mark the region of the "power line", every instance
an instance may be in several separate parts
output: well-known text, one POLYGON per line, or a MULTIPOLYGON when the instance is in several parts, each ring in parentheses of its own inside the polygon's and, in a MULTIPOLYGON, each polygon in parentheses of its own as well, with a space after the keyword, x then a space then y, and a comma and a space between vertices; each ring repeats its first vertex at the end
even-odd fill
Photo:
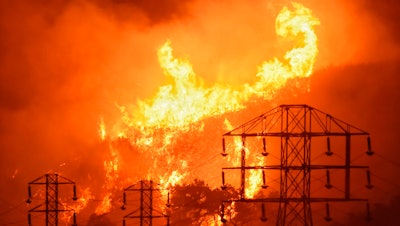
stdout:
MULTIPOLYGON (((278 217, 276 222, 276 226, 296 225, 313 226, 311 203, 316 202, 326 202, 326 220, 331 222, 329 202, 338 202, 359 201, 368 203, 368 199, 362 198, 354 198, 351 194, 350 179, 352 169, 367 169, 367 188, 371 188, 369 166, 353 165, 351 157, 351 138, 355 136, 367 136, 368 149, 367 154, 372 156, 369 133, 307 105, 281 105, 247 122, 223 135, 223 149, 222 156, 227 156, 225 141, 225 137, 236 137, 241 138, 241 165, 237 167, 222 167, 222 182, 225 187, 225 170, 240 170, 240 199, 223 200, 221 208, 221 220, 226 223, 224 208, 225 203, 237 202, 252 203, 256 202, 261 203, 261 221, 266 220, 264 203, 272 202, 279 203, 278 217), (279 197, 257 198, 246 198, 246 174, 247 170, 262 170, 263 180, 262 188, 267 188, 265 176, 265 171, 276 170, 280 173, 280 192, 279 197), (263 155, 268 156, 266 148, 267 139, 279 138, 281 144, 280 161, 279 165, 248 166, 246 152, 248 139, 262 137, 263 155), (326 170, 326 189, 334 187, 330 181, 330 170, 344 171, 344 184, 343 197, 311 197, 311 172, 315 170, 326 170), (329 157, 333 155, 330 143, 330 137, 344 138, 345 144, 343 155, 336 151, 334 155, 344 161, 344 164, 313 164, 311 157, 312 137, 327 137, 327 150, 324 154, 329 157)), ((314 159, 319 159, 323 155, 318 155, 314 159)))

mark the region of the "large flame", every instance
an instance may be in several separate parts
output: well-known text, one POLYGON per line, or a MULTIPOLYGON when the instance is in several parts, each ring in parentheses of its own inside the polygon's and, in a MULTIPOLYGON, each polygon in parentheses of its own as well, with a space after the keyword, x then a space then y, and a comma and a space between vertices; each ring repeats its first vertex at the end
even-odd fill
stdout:
POLYGON ((245 84, 242 90, 233 90, 230 86, 223 84, 216 84, 211 87, 206 87, 201 79, 197 77, 191 65, 186 59, 174 58, 170 40, 161 46, 158 52, 158 58, 165 75, 174 78, 174 83, 160 87, 158 92, 153 98, 137 102, 138 106, 129 113, 123 107, 124 120, 128 127, 145 128, 172 128, 187 129, 191 124, 206 118, 239 110, 244 108, 246 102, 255 97, 261 97, 268 100, 273 98, 275 92, 284 86, 288 79, 310 76, 318 50, 317 45, 317 36, 312 28, 320 22, 312 16, 311 11, 300 4, 293 3, 293 12, 285 6, 276 18, 276 31, 278 35, 295 41, 296 46, 285 54, 282 60, 275 58, 262 64, 258 70, 257 76, 258 80, 253 85, 245 84))
MULTIPOLYGON (((281 59, 277 58, 264 62, 258 69, 256 76, 257 80, 252 84, 245 84, 238 90, 227 84, 215 84, 208 87, 203 80, 196 75, 190 62, 186 59, 181 59, 174 56, 171 42, 167 41, 158 49, 158 59, 165 76, 172 78, 173 82, 160 87, 158 91, 154 97, 138 101, 135 106, 119 106, 122 113, 123 126, 113 131, 105 131, 105 126, 102 120, 100 126, 100 137, 104 140, 106 135, 110 140, 123 138, 127 139, 142 152, 151 152, 153 164, 149 164, 147 179, 158 179, 162 188, 168 188, 180 183, 189 174, 186 170, 188 162, 174 155, 172 144, 175 138, 192 129, 202 131, 202 120, 246 108, 246 103, 255 98, 261 98, 265 100, 271 100, 279 89, 283 88, 289 79, 303 78, 311 75, 318 50, 317 45, 317 37, 313 29, 320 22, 311 13, 311 11, 300 4, 292 3, 292 10, 285 6, 276 18, 276 31, 279 36, 294 41, 295 45, 291 50, 287 51, 281 59), (166 164, 160 166, 161 162, 166 164)), ((106 186, 108 190, 112 190, 112 185, 115 181, 112 177, 118 177, 118 151, 112 148, 112 159, 104 162, 104 167, 107 173, 107 181, 106 186)), ((260 172, 251 172, 247 186, 246 197, 253 197, 261 186, 261 177, 260 172)), ((109 192, 104 197, 103 202, 96 211, 99 214, 109 212, 111 197, 109 192)), ((262 160, 255 159, 248 164, 263 164, 262 160)), ((230 161, 238 163, 238 153, 230 161)), ((250 150, 246 150, 246 155, 250 154, 250 150)), ((238 151, 241 148, 238 140, 238 151)))

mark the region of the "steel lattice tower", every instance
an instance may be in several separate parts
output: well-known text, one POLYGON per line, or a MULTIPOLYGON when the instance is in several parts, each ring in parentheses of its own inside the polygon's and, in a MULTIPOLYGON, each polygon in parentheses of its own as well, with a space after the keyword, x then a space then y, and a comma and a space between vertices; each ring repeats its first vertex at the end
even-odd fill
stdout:
POLYGON ((28 211, 28 224, 31 225, 31 213, 40 212, 45 213, 45 218, 46 226, 58 226, 59 214, 61 212, 73 212, 73 218, 74 222, 73 225, 76 226, 76 216, 74 210, 66 209, 60 206, 59 193, 59 185, 73 185, 73 200, 75 201, 77 200, 76 191, 76 187, 75 183, 69 179, 64 177, 57 174, 46 174, 28 183, 28 198, 26 202, 29 204, 32 202, 32 198, 31 185, 45 185, 45 203, 40 204, 33 208, 28 211))
MULTIPOLYGON (((124 189, 123 198, 123 206, 120 208, 125 211, 127 203, 126 196, 126 192, 131 191, 139 192, 140 198, 140 203, 138 209, 126 215, 123 220, 123 225, 125 226, 125 222, 127 218, 132 218, 140 220, 140 226, 153 226, 153 218, 167 218, 167 225, 169 226, 169 214, 164 214, 158 209, 153 206, 154 196, 155 193, 166 189, 154 188, 154 182, 150 180, 142 180, 138 183, 130 186, 124 189)), ((166 206, 169 207, 169 191, 168 194, 168 200, 166 206)))
POLYGON ((241 165, 237 167, 222 167, 222 188, 226 188, 224 170, 240 170, 240 199, 222 201, 221 216, 222 221, 226 221, 224 217, 224 203, 235 202, 260 202, 262 211, 261 220, 266 221, 264 203, 272 202, 279 203, 276 226, 298 226, 313 226, 311 203, 316 202, 326 202, 326 215, 325 220, 330 221, 329 202, 340 202, 357 201, 366 202, 368 219, 369 217, 369 206, 368 199, 362 198, 353 198, 350 193, 350 178, 352 169, 366 169, 367 175, 367 188, 371 189, 369 166, 351 165, 351 137, 356 136, 366 136, 368 148, 366 154, 372 155, 369 133, 333 117, 332 116, 307 105, 282 105, 259 116, 223 135, 223 156, 227 155, 225 140, 228 136, 240 137, 242 142, 241 155, 241 165), (279 197, 249 199, 245 197, 246 170, 262 170, 263 180, 262 188, 267 188, 265 177, 265 172, 269 170, 280 170, 280 180, 279 197), (246 141, 252 138, 262 139, 262 155, 267 157, 268 153, 266 147, 267 139, 276 138, 280 139, 280 165, 246 166, 246 141), (344 138, 345 145, 344 150, 345 158, 343 164, 336 164, 316 165, 311 162, 312 140, 318 137, 326 137, 328 150, 324 153, 328 156, 332 156, 330 140, 331 136, 344 138), (344 193, 342 197, 313 197, 310 192, 311 182, 311 171, 316 170, 326 170, 326 188, 331 188, 330 179, 330 172, 334 170, 344 171, 344 193))

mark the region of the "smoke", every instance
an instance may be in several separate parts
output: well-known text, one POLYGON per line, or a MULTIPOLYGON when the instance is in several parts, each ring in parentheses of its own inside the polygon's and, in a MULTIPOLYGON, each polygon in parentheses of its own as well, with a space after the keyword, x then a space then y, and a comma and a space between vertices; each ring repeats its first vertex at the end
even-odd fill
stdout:
MULTIPOLYGON (((151 97, 159 87, 167 82, 159 68, 155 50, 169 38, 178 55, 187 56, 192 63, 196 73, 204 79, 206 84, 217 82, 235 85, 252 82, 258 66, 262 61, 281 55, 294 44, 276 38, 274 27, 275 16, 288 1, 254 1, 250 3, 238 0, 205 1, 151 0, 90 0, 18 1, 2 0, 0 6, 0 141, 2 150, 0 156, 1 187, 0 210, 6 210, 23 202, 26 197, 26 187, 28 182, 47 172, 62 172, 64 176, 75 180, 78 174, 78 185, 96 184, 95 188, 101 188, 104 175, 103 164, 108 148, 99 144, 98 128, 101 117, 112 131, 121 116, 116 105, 135 104, 137 100, 151 97)), ((399 3, 394 0, 381 3, 370 0, 326 2, 322 4, 315 0, 304 0, 303 4, 312 9, 322 22, 317 32, 320 42, 316 78, 311 81, 311 96, 300 95, 297 99, 282 98, 274 100, 307 102, 328 112, 338 112, 341 117, 377 134, 385 133, 377 138, 377 149, 394 150, 395 131, 398 111, 395 102, 398 80, 395 75, 400 70, 392 64, 379 64, 371 69, 367 62, 399 61, 399 25, 396 18, 400 10, 399 3), (384 124, 368 122, 379 116, 384 124), (355 66, 331 67, 329 65, 346 65, 350 63, 355 66), (380 78, 382 68, 386 77, 380 78), (377 104, 382 107, 380 111, 375 108, 377 104), (358 110, 354 114, 347 109, 358 110)), ((13 222, 13 217, 25 219, 26 209, 18 205, 17 211, 0 216, 2 222, 13 222)), ((134 156, 129 156, 126 165, 137 160, 134 156)), ((258 106, 251 110, 264 112, 258 106)), ((391 156, 392 152, 386 151, 386 155, 391 156)))

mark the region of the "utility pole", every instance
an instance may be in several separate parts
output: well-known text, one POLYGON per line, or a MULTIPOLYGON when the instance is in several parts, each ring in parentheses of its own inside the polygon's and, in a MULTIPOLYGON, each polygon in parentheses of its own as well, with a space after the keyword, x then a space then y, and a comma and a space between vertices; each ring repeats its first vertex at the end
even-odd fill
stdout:
MULTIPOLYGON (((127 218, 132 218, 140 220, 140 226, 153 226, 153 219, 158 218, 166 218, 167 222, 167 226, 169 226, 169 215, 164 213, 153 205, 154 197, 155 193, 159 193, 161 191, 166 189, 154 188, 154 182, 150 180, 142 180, 135 184, 130 186, 124 189, 123 198, 123 206, 121 207, 122 211, 126 209, 127 201, 126 197, 127 197, 126 193, 129 191, 139 192, 140 202, 138 209, 124 216, 123 221, 123 225, 125 226, 125 222, 127 218)), ((166 206, 170 208, 169 199, 169 191, 168 193, 168 200, 166 206)))
POLYGON ((355 136, 365 136, 367 140, 367 155, 372 155, 371 145, 369 133, 353 126, 307 105, 281 105, 251 120, 223 135, 223 149, 222 156, 228 155, 227 146, 225 139, 229 137, 240 137, 242 142, 241 161, 241 167, 222 167, 222 188, 226 187, 224 170, 240 170, 241 174, 240 183, 240 199, 223 200, 221 208, 221 221, 226 222, 224 210, 224 204, 234 202, 256 202, 261 203, 261 220, 266 222, 265 203, 278 203, 279 207, 276 222, 276 226, 313 226, 311 202, 325 202, 326 210, 326 221, 331 221, 329 202, 365 202, 367 207, 367 218, 370 218, 369 203, 367 198, 356 198, 351 195, 351 173, 353 169, 362 169, 367 171, 367 188, 372 189, 369 166, 351 165, 351 138, 355 136), (246 174, 247 170, 262 170, 262 188, 267 188, 265 176, 268 171, 275 170, 279 171, 280 179, 279 197, 259 198, 247 198, 245 194, 246 174), (325 187, 329 189, 333 187, 330 181, 330 170, 344 172, 344 195, 336 197, 313 197, 310 191, 311 185, 311 171, 326 170, 326 183, 325 187), (262 140, 261 154, 266 157, 269 153, 267 151, 267 143, 275 138, 280 146, 280 165, 274 165, 250 166, 246 164, 246 148, 247 142, 252 139, 262 140), (312 164, 311 159, 311 154, 324 154, 329 157, 333 155, 331 148, 331 141, 332 137, 344 144, 344 161, 340 164, 312 164), (326 152, 321 152, 320 146, 311 151, 312 141, 326 137, 326 152))
POLYGON ((73 212, 73 226, 76 226, 76 215, 74 210, 66 209, 60 207, 59 192, 59 185, 73 185, 73 200, 75 201, 77 200, 76 191, 76 184, 69 179, 64 177, 57 174, 46 174, 28 183, 28 198, 26 202, 29 204, 32 202, 32 196, 31 185, 45 185, 45 202, 34 207, 28 211, 28 222, 29 226, 32 226, 31 213, 45 213, 45 226, 58 226, 59 216, 59 212, 73 212))

